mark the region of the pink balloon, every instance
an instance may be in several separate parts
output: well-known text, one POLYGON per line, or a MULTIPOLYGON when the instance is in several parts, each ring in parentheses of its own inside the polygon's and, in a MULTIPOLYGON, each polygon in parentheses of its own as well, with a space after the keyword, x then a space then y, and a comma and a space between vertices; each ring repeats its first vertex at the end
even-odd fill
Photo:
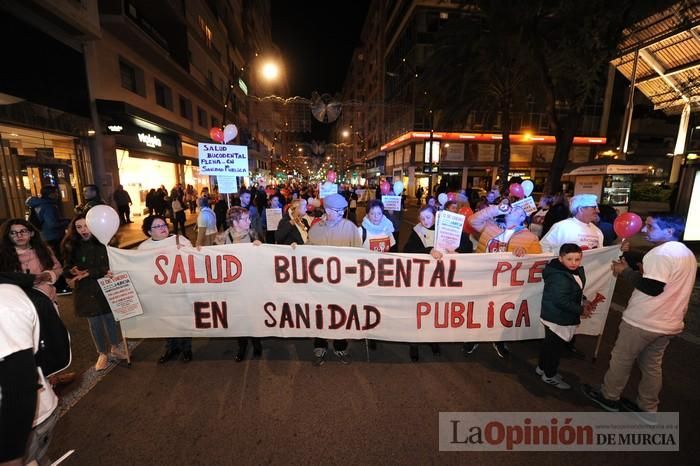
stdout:
POLYGON ((453 192, 449 192, 451 193, 447 193, 447 197, 448 201, 456 201, 457 199, 457 194, 453 192))
POLYGON ((215 141, 221 143, 225 142, 224 141, 224 133, 221 129, 221 128, 216 127, 212 127, 209 132, 210 138, 215 141))
POLYGON ((380 183, 380 190, 383 195, 389 195, 391 192, 391 185, 385 180, 380 183))
POLYGON ((337 179, 337 175, 335 171, 331 170, 330 169, 327 173, 327 181, 334 184, 337 179))
POLYGON ((518 183, 515 183, 510 185, 509 190, 510 195, 517 198, 521 199, 525 197, 525 194, 522 186, 518 183))
POLYGON ((643 223, 639 215, 631 212, 624 212, 615 219, 613 227, 616 234, 623 239, 629 238, 635 235, 641 230, 643 223))

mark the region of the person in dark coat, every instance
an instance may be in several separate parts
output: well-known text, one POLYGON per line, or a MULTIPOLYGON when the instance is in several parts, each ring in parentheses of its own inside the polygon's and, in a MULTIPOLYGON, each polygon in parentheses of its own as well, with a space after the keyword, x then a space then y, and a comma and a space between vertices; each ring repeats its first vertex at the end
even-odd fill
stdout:
POLYGON ((84 215, 77 215, 71 222, 62 244, 62 248, 64 259, 64 274, 74 290, 74 308, 77 315, 88 319, 90 331, 98 353, 98 359, 95 365, 95 370, 100 371, 108 367, 110 357, 118 359, 126 359, 125 353, 120 347, 120 341, 117 326, 106 298, 97 280, 108 274, 109 270, 109 262, 106 247, 93 236, 88 228, 84 215))
POLYGON ((274 234, 276 244, 293 245, 291 244, 302 245, 308 241, 308 234, 309 226, 304 218, 306 211, 307 203, 302 199, 297 199, 292 201, 286 214, 282 217, 274 234))
POLYGON ((586 281, 584 269, 581 265, 582 257, 582 248, 574 243, 565 243, 560 248, 558 257, 551 260, 543 270, 544 289, 542 297, 541 320, 545 328, 545 337, 542 345, 536 374, 541 377, 542 381, 563 390, 571 389, 570 385, 564 381, 558 371, 561 354, 565 346, 573 337, 582 317, 589 317, 594 309, 595 305, 586 299, 583 293, 586 281))
POLYGON ((554 224, 571 217, 571 213, 566 198, 562 195, 555 196, 555 198, 544 219, 542 226, 542 232, 540 237, 544 237, 554 224))
POLYGON ((104 205, 105 203, 102 199, 99 190, 98 186, 94 184, 88 184, 83 187, 83 194, 85 201, 84 203, 75 208, 76 213, 86 215, 89 210, 93 207, 97 205, 104 205))
POLYGON ((123 188, 123 185, 119 184, 113 194, 113 198, 117 207, 118 215, 120 220, 120 224, 134 223, 130 219, 130 206, 132 205, 132 201, 130 196, 128 192, 123 188))

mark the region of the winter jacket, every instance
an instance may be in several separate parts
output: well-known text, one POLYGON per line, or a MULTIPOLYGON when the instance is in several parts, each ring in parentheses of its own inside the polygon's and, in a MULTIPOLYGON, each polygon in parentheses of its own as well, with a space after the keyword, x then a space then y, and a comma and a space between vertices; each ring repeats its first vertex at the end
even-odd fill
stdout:
POLYGON ((48 242, 59 241, 63 238, 66 228, 71 220, 62 218, 57 202, 46 198, 32 197, 26 201, 27 206, 35 210, 41 224, 41 236, 43 240, 48 242))
POLYGON ((70 269, 75 266, 82 270, 88 270, 89 276, 77 281, 73 292, 75 313, 80 317, 93 317, 111 312, 109 305, 97 280, 105 276, 109 269, 109 262, 106 247, 93 237, 89 240, 78 242, 70 255, 66 260, 64 268, 64 277, 73 278, 70 269))
POLYGON ((560 325, 580 325, 580 317, 583 311, 583 291, 586 281, 584 268, 580 267, 572 272, 567 268, 556 258, 551 260, 543 270, 544 287, 541 310, 541 319, 560 325), (579 285, 575 279, 574 273, 580 277, 583 287, 579 285))

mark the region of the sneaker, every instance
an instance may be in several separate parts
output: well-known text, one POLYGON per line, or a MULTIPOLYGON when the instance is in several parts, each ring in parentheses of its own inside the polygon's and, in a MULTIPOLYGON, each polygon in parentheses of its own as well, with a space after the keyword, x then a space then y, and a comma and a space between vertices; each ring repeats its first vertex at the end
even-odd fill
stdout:
POLYGON ((647 425, 653 426, 657 425, 657 412, 652 412, 646 411, 639 407, 638 404, 626 398, 622 397, 619 402, 620 411, 630 412, 647 425))
POLYGON ((341 362, 343 364, 348 365, 352 363, 352 359, 348 351, 335 351, 335 353, 338 358, 341 362))
POLYGON ((471 354, 478 348, 479 344, 480 343, 464 343, 463 346, 463 352, 465 356, 465 357, 471 354))
POLYGON ((314 349, 314 359, 312 363, 313 366, 318 367, 322 366, 325 362, 326 350, 324 349, 320 349, 316 348, 318 349, 314 349))
POLYGON ((108 366, 109 364, 109 360, 107 354, 103 353, 100 353, 97 361, 95 365, 95 370, 97 371, 101 371, 105 370, 108 366))
POLYGON ((593 387, 589 385, 583 385, 582 389, 582 393, 588 398, 602 408, 607 411, 612 412, 620 412, 620 405, 619 401, 611 400, 604 397, 600 390, 593 387))
MULTIPOLYGON (((545 373, 538 365, 535 370, 536 374, 539 376, 543 376, 545 373)), ((564 379, 563 378, 560 373, 558 373, 554 376, 564 379)))
POLYGON ((555 387, 562 390, 568 390, 572 388, 568 383, 564 382, 560 375, 558 374, 553 377, 548 377, 544 374, 541 375, 541 380, 546 383, 555 387))
POLYGON ((509 356, 510 352, 508 347, 505 342, 493 342, 492 345, 497 354, 499 358, 504 359, 505 359, 509 356))

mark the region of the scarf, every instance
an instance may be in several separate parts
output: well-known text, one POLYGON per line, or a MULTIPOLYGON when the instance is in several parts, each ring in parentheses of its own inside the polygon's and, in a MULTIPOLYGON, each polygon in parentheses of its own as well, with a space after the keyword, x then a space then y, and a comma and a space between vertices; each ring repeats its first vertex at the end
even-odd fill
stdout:
POLYGON ((394 232, 394 228, 392 222, 384 216, 383 216, 378 226, 372 223, 366 215, 362 222, 362 227, 367 231, 368 235, 374 235, 372 236, 381 235, 390 235, 394 232))

